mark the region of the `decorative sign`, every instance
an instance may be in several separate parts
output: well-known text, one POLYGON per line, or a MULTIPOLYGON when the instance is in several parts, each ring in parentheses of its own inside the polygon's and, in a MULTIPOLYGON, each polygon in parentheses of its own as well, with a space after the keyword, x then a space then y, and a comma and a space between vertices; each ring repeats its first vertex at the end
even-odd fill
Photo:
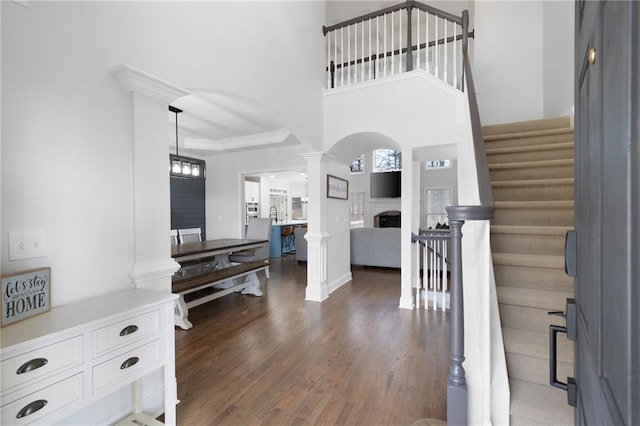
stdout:
POLYGON ((327 198, 333 198, 347 200, 348 198, 348 181, 337 177, 332 175, 327 175, 327 198))
POLYGON ((1 325, 4 326, 35 315, 46 312, 50 309, 50 292, 51 288, 50 275, 50 267, 24 271, 8 275, 2 276, 2 286, 1 325))

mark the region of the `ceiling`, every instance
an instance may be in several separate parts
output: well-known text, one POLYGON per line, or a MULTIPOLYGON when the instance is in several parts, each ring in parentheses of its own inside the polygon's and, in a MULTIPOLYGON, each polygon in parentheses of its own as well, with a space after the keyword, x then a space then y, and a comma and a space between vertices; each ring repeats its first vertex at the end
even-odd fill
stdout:
MULTIPOLYGON (((299 144, 297 138, 263 105, 249 99, 226 93, 202 93, 191 94, 174 101, 171 105, 184 111, 178 115, 179 154, 200 158, 221 153, 243 151, 269 147, 299 144)), ((175 124, 176 114, 169 111, 169 143, 171 151, 175 150, 176 131, 175 124)))

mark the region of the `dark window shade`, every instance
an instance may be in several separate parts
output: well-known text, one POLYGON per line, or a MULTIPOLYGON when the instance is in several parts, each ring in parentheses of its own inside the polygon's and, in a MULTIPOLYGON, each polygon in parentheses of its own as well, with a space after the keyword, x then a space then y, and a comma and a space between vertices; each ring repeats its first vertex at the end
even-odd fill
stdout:
POLYGON ((171 177, 170 182, 171 212, 171 229, 201 228, 202 232, 201 238, 206 240, 205 209, 205 180, 199 179, 191 179, 171 177))

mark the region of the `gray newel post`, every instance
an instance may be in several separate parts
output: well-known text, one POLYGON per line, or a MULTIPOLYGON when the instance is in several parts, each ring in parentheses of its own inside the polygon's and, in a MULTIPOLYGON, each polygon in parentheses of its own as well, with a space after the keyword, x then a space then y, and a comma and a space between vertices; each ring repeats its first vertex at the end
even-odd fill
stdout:
POLYGON ((464 314, 463 291, 462 260, 462 234, 461 230, 466 220, 491 220, 494 216, 495 208, 492 204, 487 206, 450 206, 446 208, 448 214, 450 230, 451 266, 450 321, 449 349, 451 362, 447 380, 447 424, 452 425, 468 425, 467 387, 464 368, 461 364, 465 361, 464 350, 464 314))
POLYGON ((412 18, 412 4, 409 2, 407 2, 407 42, 406 65, 406 71, 408 72, 413 70, 412 35, 412 24, 411 26, 412 18))
POLYGON ((452 266, 451 275, 450 320, 449 341, 451 365, 449 369, 447 384, 447 422, 451 425, 467 425, 467 388, 464 369, 462 365, 465 359, 464 354, 464 316, 462 274, 462 247, 461 243, 462 235, 461 229, 465 220, 455 220, 449 219, 451 246, 451 262, 452 266))

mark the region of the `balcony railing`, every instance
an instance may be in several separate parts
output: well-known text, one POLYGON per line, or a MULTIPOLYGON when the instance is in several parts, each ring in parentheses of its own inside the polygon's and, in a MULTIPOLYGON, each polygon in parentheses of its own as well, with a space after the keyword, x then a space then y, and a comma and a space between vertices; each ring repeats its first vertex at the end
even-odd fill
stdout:
POLYGON ((422 69, 457 89, 463 90, 463 62, 466 37, 473 36, 473 32, 469 33, 463 18, 415 1, 406 2, 323 28, 327 43, 327 88, 337 88, 418 69, 422 69))

